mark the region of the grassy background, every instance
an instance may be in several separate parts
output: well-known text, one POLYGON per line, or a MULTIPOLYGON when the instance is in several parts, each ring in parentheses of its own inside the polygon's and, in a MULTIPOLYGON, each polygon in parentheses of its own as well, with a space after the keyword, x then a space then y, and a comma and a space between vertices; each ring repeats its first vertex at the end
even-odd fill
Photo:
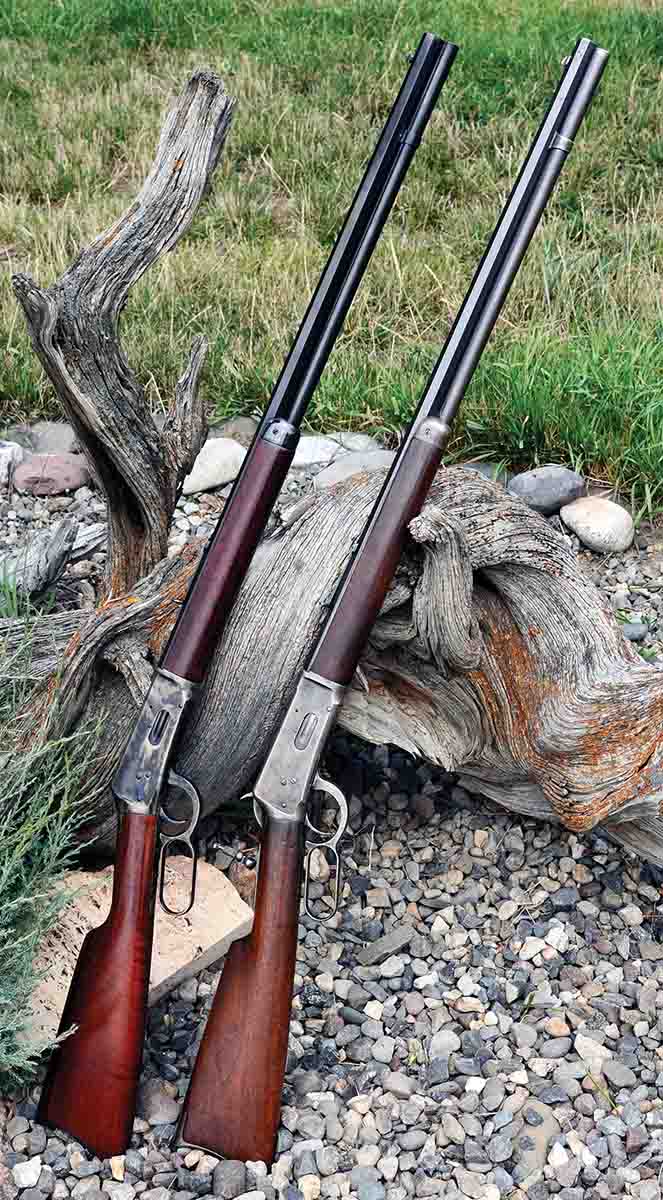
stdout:
POLYGON ((496 217, 577 36, 588 35, 612 51, 604 81, 470 390, 454 448, 456 455, 485 454, 517 466, 558 459, 626 488, 654 506, 663 505, 663 310, 659 275, 663 252, 663 10, 658 1, 577 0, 308 0, 4 0, 0 14, 0 421, 58 413, 31 349, 9 285, 11 270, 25 270, 46 285, 62 271, 78 249, 126 208, 148 170, 164 110, 193 67, 210 64, 240 101, 214 188, 186 240, 134 289, 122 326, 127 353, 157 406, 168 400, 193 334, 204 331, 213 342, 204 384, 211 414, 221 417, 262 407, 406 67, 406 56, 426 28, 457 41, 462 48, 311 408, 311 428, 350 427, 385 435, 403 425, 430 371, 496 217))

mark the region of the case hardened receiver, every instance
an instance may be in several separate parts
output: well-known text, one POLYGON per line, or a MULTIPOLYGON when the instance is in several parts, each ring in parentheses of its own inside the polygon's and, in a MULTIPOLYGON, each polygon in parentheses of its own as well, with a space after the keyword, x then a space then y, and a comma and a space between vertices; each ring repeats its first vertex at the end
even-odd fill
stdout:
POLYGON ((132 812, 157 815, 161 796, 166 783, 172 749, 184 712, 196 686, 187 680, 158 668, 155 675, 111 786, 116 799, 124 802, 132 812))
POLYGON ((299 681, 295 693, 271 750, 257 779, 253 791, 257 816, 260 821, 259 807, 266 808, 272 820, 304 821, 308 796, 316 777, 318 762, 346 690, 344 686, 310 672, 304 672, 299 681))

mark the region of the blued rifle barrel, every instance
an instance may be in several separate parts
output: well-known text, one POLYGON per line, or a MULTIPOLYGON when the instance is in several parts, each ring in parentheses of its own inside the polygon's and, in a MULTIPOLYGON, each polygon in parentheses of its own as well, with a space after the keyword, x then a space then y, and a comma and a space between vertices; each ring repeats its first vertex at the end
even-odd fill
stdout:
POLYGON ((342 811, 346 804, 339 790, 318 776, 318 764, 346 690, 398 564, 409 522, 420 510, 440 464, 451 421, 567 154, 572 138, 597 85, 608 55, 590 42, 581 39, 561 81, 554 100, 506 206, 423 397, 411 429, 386 480, 339 588, 328 620, 296 689, 254 787, 254 801, 263 824, 254 924, 251 934, 231 946, 208 1020, 182 1113, 179 1140, 230 1158, 271 1161, 279 1122, 296 956, 305 817, 310 789, 329 790, 342 811))

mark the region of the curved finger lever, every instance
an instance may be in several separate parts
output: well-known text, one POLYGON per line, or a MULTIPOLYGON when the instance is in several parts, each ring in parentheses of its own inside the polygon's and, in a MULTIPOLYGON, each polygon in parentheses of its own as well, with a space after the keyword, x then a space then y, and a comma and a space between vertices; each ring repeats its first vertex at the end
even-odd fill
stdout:
POLYGON ((168 776, 168 785, 183 792, 191 803, 191 815, 188 821, 172 818, 164 807, 160 807, 160 817, 172 825, 181 825, 185 827, 170 835, 160 830, 159 879, 159 901, 163 909, 171 915, 182 916, 190 911, 194 903, 197 868, 197 852, 191 840, 200 816, 200 801, 197 791, 190 781, 170 770, 168 776), (191 859, 192 865, 190 892, 187 907, 178 910, 170 908, 165 899, 165 872, 167 857, 178 844, 191 859))
MULTIPOLYGON (((329 919, 335 915, 338 910, 341 894, 341 862, 337 847, 348 825, 348 806, 344 795, 338 787, 316 774, 311 790, 326 792, 336 802, 338 809, 338 819, 336 828, 331 837, 325 840, 312 842, 306 839, 307 851, 304 874, 304 904, 307 914, 315 919, 320 919, 311 910, 309 905, 310 873, 310 861, 314 849, 323 849, 327 855, 331 855, 331 864, 334 876, 334 908, 325 919, 329 919)), ((310 821, 307 814, 306 821, 307 828, 320 836, 324 835, 310 821)))

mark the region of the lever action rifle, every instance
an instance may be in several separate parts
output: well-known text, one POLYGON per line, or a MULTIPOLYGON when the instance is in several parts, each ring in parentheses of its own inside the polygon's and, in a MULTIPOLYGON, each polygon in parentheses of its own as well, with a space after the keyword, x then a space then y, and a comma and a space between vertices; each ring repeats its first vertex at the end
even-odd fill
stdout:
POLYGON ((229 613, 294 455, 299 436, 299 426, 458 50, 456 45, 424 33, 293 344, 215 532, 204 553, 112 783, 120 815, 111 909, 105 923, 87 935, 79 956, 60 1025, 60 1032, 77 1027, 53 1052, 39 1106, 39 1121, 65 1129, 101 1156, 121 1154, 130 1142, 142 1050, 158 875, 163 906, 165 853, 177 844, 193 858, 190 909, 195 885, 195 852, 190 839, 201 807, 194 787, 170 768, 185 713, 223 632, 229 613), (191 806, 190 821, 175 822, 163 808, 163 798, 169 786, 183 792, 191 806), (159 867, 156 862, 158 832, 161 843, 159 867), (176 831, 167 835, 159 818, 176 831))
MULTIPOLYGON (((326 621, 252 792, 262 835, 253 933, 231 946, 203 1037, 180 1122, 179 1141, 231 1159, 272 1161, 280 1113, 296 953, 300 887, 308 795, 312 789, 330 792, 340 807, 339 828, 348 813, 341 793, 317 774, 318 762, 372 626, 380 610, 401 553, 408 524, 420 510, 440 462, 458 406, 499 313, 608 59, 605 51, 583 38, 577 44, 424 392, 411 427, 385 481, 360 540, 339 585, 326 621)), ((338 845, 338 829, 331 842, 338 845)))

